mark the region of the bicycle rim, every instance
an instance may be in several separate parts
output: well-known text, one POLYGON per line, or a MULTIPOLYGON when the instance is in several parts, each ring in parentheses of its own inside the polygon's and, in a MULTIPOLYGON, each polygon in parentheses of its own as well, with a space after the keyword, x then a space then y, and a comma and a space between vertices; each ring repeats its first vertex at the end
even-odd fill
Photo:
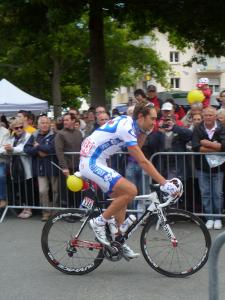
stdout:
POLYGON ((143 255, 150 266, 158 272, 164 275, 172 277, 185 277, 195 273, 202 268, 207 261, 211 244, 211 237, 203 221, 191 213, 177 209, 171 209, 166 212, 167 220, 175 236, 178 243, 174 245, 170 240, 161 226, 157 226, 158 218, 155 216, 143 229, 141 237, 141 247, 143 255))
POLYGON ((64 273, 74 275, 82 275, 90 272, 97 268, 102 263, 104 256, 100 244, 95 240, 95 236, 92 230, 90 229, 88 224, 85 225, 77 240, 75 237, 80 229, 85 218, 85 212, 77 210, 67 210, 58 213, 46 222, 42 232, 41 243, 43 252, 49 263, 58 270, 64 273))

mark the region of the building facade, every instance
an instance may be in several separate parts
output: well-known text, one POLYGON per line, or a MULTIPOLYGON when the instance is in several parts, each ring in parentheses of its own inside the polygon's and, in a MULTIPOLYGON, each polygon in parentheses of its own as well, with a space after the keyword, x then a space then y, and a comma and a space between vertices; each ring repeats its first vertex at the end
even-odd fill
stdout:
MULTIPOLYGON (((218 94, 222 89, 225 89, 225 57, 215 58, 217 57, 205 57, 206 61, 204 64, 199 64, 193 63, 191 67, 183 66, 195 55, 197 55, 194 48, 189 48, 182 52, 175 47, 171 46, 167 38, 167 35, 156 32, 156 39, 148 45, 157 52, 161 59, 167 61, 171 65, 172 71, 168 79, 168 83, 173 91, 179 90, 188 91, 195 89, 199 78, 206 77, 210 79, 210 87, 214 94, 218 94)), ((146 75, 137 83, 135 87, 121 87, 117 93, 115 93, 112 102, 112 107, 115 107, 119 103, 128 103, 129 99, 133 98, 133 93, 136 88, 140 88, 146 90, 146 87, 150 84, 154 84, 159 92, 165 91, 165 88, 163 87, 152 78, 146 75)))

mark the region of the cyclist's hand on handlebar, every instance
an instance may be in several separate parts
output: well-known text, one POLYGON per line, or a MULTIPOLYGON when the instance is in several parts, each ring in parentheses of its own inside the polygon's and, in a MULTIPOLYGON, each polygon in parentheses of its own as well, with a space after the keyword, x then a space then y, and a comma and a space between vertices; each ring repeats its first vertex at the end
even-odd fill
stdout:
POLYGON ((177 186, 171 182, 170 181, 166 181, 166 183, 165 184, 160 186, 161 191, 169 194, 170 195, 175 195, 179 192, 177 186))

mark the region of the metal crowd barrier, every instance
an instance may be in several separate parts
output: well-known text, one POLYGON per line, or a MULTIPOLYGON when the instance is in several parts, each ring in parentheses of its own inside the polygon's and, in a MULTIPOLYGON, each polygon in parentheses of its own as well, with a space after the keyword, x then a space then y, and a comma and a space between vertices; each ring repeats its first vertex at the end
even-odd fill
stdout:
MULTIPOLYGON (((3 156, 6 160, 7 168, 7 172, 6 176, 7 180, 7 197, 8 205, 3 212, 1 216, 0 222, 3 221, 8 209, 18 209, 29 208, 37 210, 58 210, 68 208, 79 208, 83 193, 82 192, 74 193, 70 192, 66 187, 66 180, 63 174, 52 164, 52 167, 56 173, 56 180, 55 185, 58 188, 53 191, 50 187, 49 194, 49 203, 40 203, 38 179, 33 177, 32 178, 21 183, 16 180, 12 180, 10 170, 10 161, 12 156, 9 155, 3 156)), ((177 203, 178 207, 188 210, 198 215, 202 216, 206 215, 203 210, 195 169, 195 159, 198 157, 201 163, 204 154, 191 152, 160 152, 154 154, 151 158, 152 162, 156 167, 166 178, 179 177, 182 181, 184 185, 184 194, 181 202, 177 203)), ((139 194, 145 194, 149 193, 149 183, 151 180, 140 168, 134 161, 130 160, 126 152, 119 152, 112 156, 108 162, 110 166, 121 174, 126 177, 130 176, 130 180, 134 181, 134 175, 132 178, 132 174, 138 174, 136 181, 139 186, 139 194)), ((143 208, 144 203, 138 207, 137 203, 131 203, 127 210, 138 212, 143 208)), ((66 152, 65 156, 72 156, 72 163, 79 155, 79 153, 73 152, 66 152)), ((97 196, 106 199, 106 195, 99 191, 97 196)), ((218 216, 225 216, 224 212, 222 211, 218 216)), ((224 153, 215 153, 224 157, 224 153)), ((52 155, 50 159, 55 159, 52 155)), ((75 171, 77 170, 71 170, 71 173, 75 171)))
MULTIPOLYGON (((171 179, 174 177, 180 178, 183 183, 184 189, 183 197, 181 199, 177 204, 178 207, 192 212, 197 215, 202 216, 225 217, 224 204, 219 214, 210 213, 206 214, 203 209, 203 204, 202 204, 199 186, 198 179, 196 172, 196 159, 200 165, 200 177, 203 172, 203 158, 206 154, 211 157, 216 156, 223 158, 225 158, 225 153, 221 152, 206 153, 186 152, 159 152, 152 155, 151 161, 157 168, 159 172, 165 176, 165 178, 171 179)), ((210 182, 211 184, 212 176, 213 172, 211 168, 209 168, 209 172, 210 182)), ((222 164, 218 166, 218 171, 224 172, 222 164)), ((210 183, 210 198, 212 200, 212 191, 210 183)), ((210 210, 212 211, 212 201, 210 200, 210 210)), ((225 179, 222 184, 224 185, 225 179)), ((225 185, 224 188, 225 191, 225 185)))

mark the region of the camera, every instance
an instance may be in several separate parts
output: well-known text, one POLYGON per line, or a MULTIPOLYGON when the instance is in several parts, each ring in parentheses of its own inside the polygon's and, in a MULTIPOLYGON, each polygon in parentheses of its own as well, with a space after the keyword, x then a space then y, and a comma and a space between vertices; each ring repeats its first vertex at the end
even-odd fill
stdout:
POLYGON ((159 127, 166 129, 164 128, 169 128, 171 126, 167 124, 163 124, 159 127))

